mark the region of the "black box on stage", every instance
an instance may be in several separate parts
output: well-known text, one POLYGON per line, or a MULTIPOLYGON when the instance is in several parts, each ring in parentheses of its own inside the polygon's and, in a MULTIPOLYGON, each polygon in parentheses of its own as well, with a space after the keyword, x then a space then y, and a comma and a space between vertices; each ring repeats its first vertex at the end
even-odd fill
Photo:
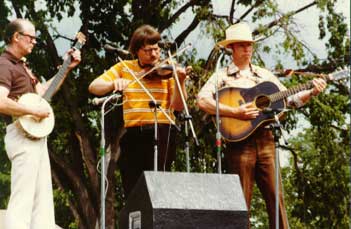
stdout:
POLYGON ((240 229, 247 228, 248 224, 248 215, 247 208, 238 175, 218 174, 182 173, 160 172, 147 171, 142 174, 127 200, 125 206, 121 211, 119 218, 119 223, 120 229, 173 229, 192 228, 205 229, 209 228, 228 229, 240 229))

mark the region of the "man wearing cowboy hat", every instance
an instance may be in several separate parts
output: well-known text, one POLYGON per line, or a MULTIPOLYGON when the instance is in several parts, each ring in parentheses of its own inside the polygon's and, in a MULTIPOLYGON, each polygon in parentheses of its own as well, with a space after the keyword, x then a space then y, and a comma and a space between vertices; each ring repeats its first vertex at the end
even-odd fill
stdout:
MULTIPOLYGON (((224 154, 225 161, 227 165, 227 172, 235 174, 239 174, 247 206, 249 211, 254 182, 256 181, 265 201, 269 217, 269 222, 270 228, 275 228, 275 157, 275 148, 273 136, 271 130, 265 127, 258 127, 255 132, 245 139, 239 142, 227 142, 224 154)), ((225 68, 221 69, 213 74, 200 91, 198 95, 198 104, 201 109, 210 114, 215 114, 216 110, 216 102, 214 97, 216 86, 224 87, 250 88, 260 83, 266 81, 273 82, 281 91, 286 89, 274 75, 269 71, 263 68, 256 66, 251 63, 254 42, 250 28, 246 23, 239 23, 229 27, 226 31, 226 39, 216 44, 222 47, 228 48, 232 50, 232 63, 225 68)), ((232 117, 239 120, 254 120, 259 114, 259 109, 252 103, 247 103, 237 107, 233 107, 219 103, 219 112, 221 116, 232 117)), ((299 107, 306 103, 311 97, 319 94, 326 86, 325 81, 320 79, 313 80, 314 87, 310 90, 306 90, 289 97, 287 100, 287 104, 295 107, 299 107)), ((280 188, 279 219, 280 228, 288 228, 288 223, 283 202, 283 196, 280 188)))

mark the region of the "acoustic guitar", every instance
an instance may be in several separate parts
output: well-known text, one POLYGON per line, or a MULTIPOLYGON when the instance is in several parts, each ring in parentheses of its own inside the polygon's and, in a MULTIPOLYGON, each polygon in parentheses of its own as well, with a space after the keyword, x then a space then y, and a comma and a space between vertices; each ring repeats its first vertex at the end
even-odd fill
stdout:
MULTIPOLYGON (((64 62, 60 69, 54 76, 54 78, 50 86, 42 97, 40 95, 33 93, 27 93, 21 96, 17 102, 33 108, 39 105, 47 108, 50 112, 49 117, 39 120, 34 119, 32 115, 26 115, 18 117, 15 123, 18 127, 24 131, 29 138, 35 139, 39 139, 44 137, 48 135, 52 132, 55 123, 53 110, 50 105, 49 102, 56 90, 57 90, 60 83, 63 80, 64 74, 71 62, 71 57, 69 56, 64 62)), ((84 44, 86 39, 83 33, 79 32, 76 36, 77 41, 73 47, 73 49, 79 50, 84 44)))
MULTIPOLYGON (((244 140, 254 132, 261 125, 274 121, 274 116, 265 111, 269 110, 280 111, 277 115, 281 117, 286 106, 285 100, 284 99, 303 90, 312 89, 313 85, 312 81, 295 86, 287 90, 281 91, 279 89, 274 83, 266 81, 256 85, 256 86, 249 88, 223 87, 219 91, 219 103, 221 103, 233 107, 238 107, 244 104, 252 102, 254 106, 260 110, 259 114, 254 120, 242 120, 224 116, 220 117, 220 131, 224 139, 230 142, 238 142, 244 140)), ((347 79, 351 70, 346 69, 322 77, 327 81, 347 79)))

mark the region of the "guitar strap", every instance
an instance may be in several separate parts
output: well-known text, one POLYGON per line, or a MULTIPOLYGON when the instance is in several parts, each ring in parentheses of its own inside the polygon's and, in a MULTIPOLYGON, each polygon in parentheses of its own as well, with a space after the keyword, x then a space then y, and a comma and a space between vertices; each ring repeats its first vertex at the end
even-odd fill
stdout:
POLYGON ((32 84, 34 88, 35 86, 39 81, 38 79, 33 73, 24 60, 21 60, 23 67, 27 73, 31 80, 31 84, 32 84))
POLYGON ((253 78, 256 84, 258 84, 260 82, 259 78, 261 78, 255 71, 251 71, 253 74, 253 78))
POLYGON ((260 75, 258 75, 256 71, 254 71, 252 66, 250 63, 250 70, 255 80, 254 79, 255 83, 259 83, 259 79, 262 78, 260 75))
MULTIPOLYGON (((252 74, 252 79, 257 85, 260 81, 259 78, 263 78, 262 77, 258 75, 256 71, 254 71, 251 64, 250 65, 250 71, 252 74)), ((236 80, 238 77, 238 73, 240 72, 239 70, 233 73, 228 73, 228 71, 229 65, 227 68, 227 73, 228 77, 234 77, 236 80)))

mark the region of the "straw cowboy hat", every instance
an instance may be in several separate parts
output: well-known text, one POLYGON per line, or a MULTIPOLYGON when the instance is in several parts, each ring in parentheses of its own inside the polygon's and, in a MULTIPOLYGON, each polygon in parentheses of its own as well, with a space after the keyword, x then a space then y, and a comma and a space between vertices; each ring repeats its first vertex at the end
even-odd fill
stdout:
POLYGON ((252 33, 247 23, 239 23, 232 25, 226 29, 226 39, 217 43, 217 45, 225 47, 230 44, 240 42, 255 42, 252 37, 252 33))

